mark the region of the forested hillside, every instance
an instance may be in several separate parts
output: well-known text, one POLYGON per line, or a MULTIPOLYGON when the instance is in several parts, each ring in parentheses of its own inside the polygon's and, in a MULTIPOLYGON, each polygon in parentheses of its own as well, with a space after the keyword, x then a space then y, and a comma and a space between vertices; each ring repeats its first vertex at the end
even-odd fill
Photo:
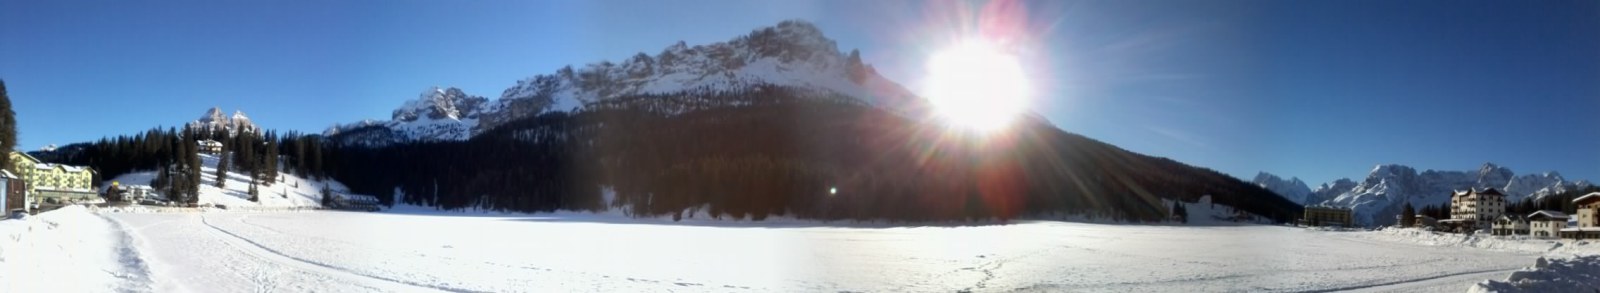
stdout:
POLYGON ((469 207, 511 211, 591 210, 618 207, 638 216, 682 215, 698 210, 717 217, 761 219, 778 214, 813 219, 884 219, 910 221, 1085 214, 1133 221, 1162 219, 1166 212, 1159 199, 1193 200, 1209 193, 1218 202, 1285 221, 1299 212, 1299 206, 1258 187, 1211 170, 1192 167, 1171 160, 1141 155, 1058 129, 1042 121, 1026 119, 1010 130, 988 136, 949 131, 937 123, 913 120, 866 105, 848 97, 770 86, 743 92, 631 96, 594 104, 574 113, 552 112, 508 123, 461 142, 413 142, 380 147, 328 144, 326 172, 356 192, 385 195, 400 191, 408 203, 452 209, 469 207), (604 201, 602 186, 615 193, 614 201, 604 201))

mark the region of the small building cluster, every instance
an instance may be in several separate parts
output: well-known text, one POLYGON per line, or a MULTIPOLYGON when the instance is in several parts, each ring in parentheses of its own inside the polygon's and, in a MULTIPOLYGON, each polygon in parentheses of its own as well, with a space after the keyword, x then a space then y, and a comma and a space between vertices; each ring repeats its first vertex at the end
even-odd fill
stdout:
POLYGON ((1480 191, 1457 192, 1452 198, 1451 219, 1428 223, 1426 216, 1418 215, 1417 227, 1434 227, 1442 231, 1463 232, 1475 231, 1479 228, 1486 229, 1493 235, 1500 236, 1523 235, 1545 239, 1561 238, 1578 239, 1600 239, 1600 192, 1589 193, 1574 199, 1573 203, 1576 207, 1576 214, 1570 215, 1558 211, 1542 210, 1525 215, 1505 214, 1504 197, 1491 188, 1480 191))
POLYGON ((206 139, 208 140, 203 140, 197 141, 197 146, 200 153, 216 155, 220 155, 222 153, 223 143, 213 140, 206 139))
POLYGON ((163 198, 151 186, 145 185, 122 185, 118 182, 113 182, 111 186, 106 189, 105 197, 109 201, 120 201, 142 203, 159 203, 163 198))

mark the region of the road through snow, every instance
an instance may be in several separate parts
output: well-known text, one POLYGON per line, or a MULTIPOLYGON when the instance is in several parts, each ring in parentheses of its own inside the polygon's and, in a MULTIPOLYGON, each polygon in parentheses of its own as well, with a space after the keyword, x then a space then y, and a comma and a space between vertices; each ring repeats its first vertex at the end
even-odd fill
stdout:
POLYGON ((1503 277, 1501 271, 1526 265, 1538 254, 1388 241, 1380 232, 1330 232, 1271 226, 1196 227, 1027 222, 1001 226, 949 227, 832 227, 823 224, 795 225, 700 221, 688 225, 581 214, 506 216, 455 216, 334 212, 276 213, 104 214, 128 229, 134 246, 149 264, 156 292, 249 292, 490 291, 494 292, 651 291, 815 292, 820 291, 924 292, 929 291, 1252 291, 1275 292, 1351 289, 1366 291, 1460 291, 1484 279, 1503 277))

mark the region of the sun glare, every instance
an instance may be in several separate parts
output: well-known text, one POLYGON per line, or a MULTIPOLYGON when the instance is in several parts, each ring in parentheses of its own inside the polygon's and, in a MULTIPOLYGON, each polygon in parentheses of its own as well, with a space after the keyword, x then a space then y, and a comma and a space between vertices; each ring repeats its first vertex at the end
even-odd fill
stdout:
POLYGON ((982 132, 988 132, 1003 128, 1011 123, 1020 112, 1026 109, 1031 93, 1030 85, 1017 57, 1002 50, 990 42, 980 41, 969 41, 932 55, 927 65, 926 95, 936 114, 952 125, 982 132))

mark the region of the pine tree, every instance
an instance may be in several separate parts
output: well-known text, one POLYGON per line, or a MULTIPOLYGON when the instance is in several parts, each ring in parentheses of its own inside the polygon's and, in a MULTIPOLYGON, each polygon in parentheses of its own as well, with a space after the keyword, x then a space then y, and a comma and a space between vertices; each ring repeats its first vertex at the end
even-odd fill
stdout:
POLYGON ((13 109, 3 80, 0 80, 0 169, 11 170, 15 170, 11 164, 9 152, 16 148, 17 136, 15 113, 13 109))
MULTIPOLYGON (((216 162, 216 186, 219 190, 222 187, 227 187, 227 159, 217 159, 216 162)), ((222 154, 227 154, 227 146, 222 146, 222 154)))
POLYGON ((264 165, 266 170, 265 174, 265 184, 270 185, 278 179, 278 170, 279 144, 275 134, 276 133, 268 132, 267 137, 266 148, 264 156, 266 161, 264 165))
POLYGON ((11 166, 11 151, 16 148, 16 113, 11 108, 11 98, 10 94, 6 94, 5 87, 5 80, 0 80, 0 167, 4 170, 17 170, 11 166))
POLYGON ((332 207, 332 192, 330 188, 325 184, 324 184, 321 190, 321 194, 322 196, 321 200, 323 207, 332 207))
POLYGON ((248 188, 248 193, 251 197, 249 199, 253 202, 259 202, 259 191, 256 182, 253 177, 251 182, 248 188))
POLYGON ((1410 227, 1415 226, 1416 220, 1416 212, 1412 205, 1408 202, 1406 202, 1403 207, 1401 216, 1400 225, 1403 227, 1410 227))
MULTIPOLYGON (((201 174, 202 161, 199 155, 198 147, 195 139, 187 139, 189 147, 186 154, 187 166, 187 177, 188 182, 185 186, 187 189, 183 191, 187 194, 186 198, 190 204, 198 203, 198 197, 201 174)), ((193 138, 196 135, 190 134, 186 136, 193 138)))

